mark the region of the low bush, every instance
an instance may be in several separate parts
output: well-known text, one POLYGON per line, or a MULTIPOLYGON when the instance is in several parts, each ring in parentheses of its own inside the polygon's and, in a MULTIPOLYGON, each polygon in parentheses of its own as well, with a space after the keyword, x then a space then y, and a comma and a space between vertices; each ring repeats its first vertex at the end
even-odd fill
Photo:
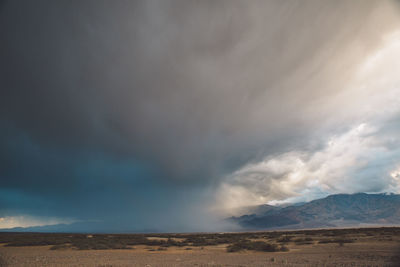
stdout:
POLYGON ((276 244, 273 244, 267 243, 263 241, 250 241, 246 240, 246 241, 237 242, 232 244, 227 247, 227 252, 237 252, 243 250, 250 250, 267 252, 288 251, 287 247, 276 244))

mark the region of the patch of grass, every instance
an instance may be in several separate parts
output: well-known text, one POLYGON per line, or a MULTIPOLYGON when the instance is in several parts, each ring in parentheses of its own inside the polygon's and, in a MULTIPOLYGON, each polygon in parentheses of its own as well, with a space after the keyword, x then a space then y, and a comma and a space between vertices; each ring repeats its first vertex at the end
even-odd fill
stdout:
POLYGON ((67 236, 60 235, 56 234, 29 234, 25 235, 21 234, 18 234, 14 235, 10 235, 3 239, 4 243, 7 243, 6 246, 38 246, 55 245, 59 245, 72 242, 71 241, 71 239, 67 236))
POLYGON ((227 252, 237 252, 243 250, 250 250, 267 252, 288 251, 287 247, 280 245, 267 243, 263 241, 250 241, 246 240, 246 241, 237 242, 232 244, 227 247, 227 252))

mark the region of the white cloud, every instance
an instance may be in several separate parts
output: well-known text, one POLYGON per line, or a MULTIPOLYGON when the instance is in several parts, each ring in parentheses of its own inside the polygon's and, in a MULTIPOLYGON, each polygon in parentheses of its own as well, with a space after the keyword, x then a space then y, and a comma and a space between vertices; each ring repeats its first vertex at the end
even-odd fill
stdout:
POLYGON ((322 149, 315 151, 292 151, 273 157, 269 157, 258 163, 250 164, 231 175, 221 187, 218 193, 219 201, 225 210, 243 206, 254 205, 266 203, 276 203, 282 201, 299 201, 310 200, 327 194, 342 193, 396 191, 400 183, 398 170, 392 170, 396 167, 388 158, 396 157, 400 162, 400 149, 390 149, 375 135, 379 131, 366 124, 361 124, 340 135, 331 137, 322 149))
POLYGON ((400 113, 400 77, 398 73, 400 66, 400 33, 396 32, 385 37, 382 47, 369 55, 359 66, 359 70, 354 75, 353 79, 348 82, 347 89, 337 96, 324 100, 328 110, 332 112, 326 119, 326 123, 315 127, 324 133, 322 137, 323 143, 319 149, 312 149, 294 150, 272 156, 268 156, 259 162, 249 164, 227 177, 217 193, 218 205, 224 209, 230 209, 243 206, 290 201, 310 200, 333 193, 378 192, 386 191, 393 192, 400 192, 399 166, 400 162, 400 149, 395 145, 400 142, 398 135, 400 128, 396 123, 396 118, 400 113))

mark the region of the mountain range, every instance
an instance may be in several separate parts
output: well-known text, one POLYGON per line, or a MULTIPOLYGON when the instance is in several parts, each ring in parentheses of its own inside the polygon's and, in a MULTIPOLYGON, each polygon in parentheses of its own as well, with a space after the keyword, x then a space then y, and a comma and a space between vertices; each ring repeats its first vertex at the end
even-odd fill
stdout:
POLYGON ((266 205, 251 208, 249 213, 241 216, 228 218, 228 220, 237 224, 246 229, 288 229, 311 228, 334 227, 343 227, 377 225, 396 225, 400 224, 400 195, 396 194, 376 194, 359 193, 355 194, 341 194, 331 195, 325 198, 315 200, 305 203, 297 203, 285 207, 266 205))
MULTIPOLYGON (((267 204, 249 207, 245 207, 240 210, 241 216, 234 216, 227 219, 226 220, 237 225, 246 230, 289 229, 300 229, 346 227, 379 226, 386 226, 400 225, 400 194, 376 194, 358 193, 356 194, 341 194, 331 195, 324 198, 311 201, 298 203, 275 206, 267 204)), ((77 222, 70 224, 64 224, 37 226, 23 228, 19 227, 6 229, 0 229, 3 232, 47 232, 102 233, 107 232, 107 225, 101 222, 91 221, 77 222)), ((150 232, 160 232, 155 229, 138 229, 134 230, 128 225, 122 225, 117 233, 150 232)), ((238 229, 233 227, 233 231, 238 229)))

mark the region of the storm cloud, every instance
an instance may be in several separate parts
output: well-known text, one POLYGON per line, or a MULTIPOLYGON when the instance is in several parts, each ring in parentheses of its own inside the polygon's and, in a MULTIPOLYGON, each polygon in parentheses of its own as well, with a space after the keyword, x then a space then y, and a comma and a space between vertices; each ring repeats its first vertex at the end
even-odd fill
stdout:
MULTIPOLYGON (((246 199, 242 204, 257 204, 261 201, 282 200, 309 192, 304 189, 310 180, 336 185, 337 177, 320 171, 321 178, 301 178, 302 182, 287 188, 281 185, 294 170, 298 158, 306 165, 302 172, 308 175, 336 156, 327 146, 329 140, 351 133, 360 125, 372 126, 373 139, 384 144, 363 146, 360 153, 376 153, 371 147, 387 147, 397 142, 397 101, 399 80, 393 70, 398 48, 392 46, 398 39, 395 34, 400 25, 399 3, 389 1, 145 1, 2 1, 0 5, 0 176, 0 217, 28 215, 83 220, 107 221, 110 232, 123 224, 124 229, 195 230, 216 230, 220 227, 209 210, 219 207, 231 207, 229 190, 240 186, 244 193, 235 197, 246 199), (264 170, 258 181, 252 180, 250 166, 277 161, 286 163, 282 174, 264 170)), ((382 191, 394 186, 392 182, 380 176, 393 170, 398 153, 394 153, 382 162, 385 166, 379 174, 366 170, 352 175, 366 181, 352 191, 382 191), (380 179, 378 185, 368 182, 380 179)), ((338 164, 331 168, 340 169, 340 179, 348 176, 348 166, 338 164)), ((341 187, 333 185, 320 194, 342 191, 341 187)), ((358 151, 348 155, 358 160, 358 151)))

